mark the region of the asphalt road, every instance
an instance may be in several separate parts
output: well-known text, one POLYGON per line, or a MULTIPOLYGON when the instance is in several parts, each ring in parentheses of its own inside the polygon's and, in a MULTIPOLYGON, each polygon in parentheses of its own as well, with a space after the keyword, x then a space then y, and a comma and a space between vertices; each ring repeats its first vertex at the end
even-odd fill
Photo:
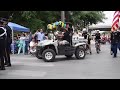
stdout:
POLYGON ((6 70, 4 71, 0 71, 0 79, 120 79, 120 53, 118 53, 118 57, 117 58, 113 58, 110 54, 110 47, 107 43, 107 45, 102 45, 101 51, 102 50, 100 54, 98 54, 95 52, 94 43, 92 46, 92 55, 86 55, 86 58, 83 60, 76 60, 74 56, 71 60, 67 60, 65 56, 57 56, 56 58, 56 62, 49 63, 45 62, 42 60, 40 60, 35 57, 28 55, 11 55, 12 65, 12 67, 6 67, 6 70))

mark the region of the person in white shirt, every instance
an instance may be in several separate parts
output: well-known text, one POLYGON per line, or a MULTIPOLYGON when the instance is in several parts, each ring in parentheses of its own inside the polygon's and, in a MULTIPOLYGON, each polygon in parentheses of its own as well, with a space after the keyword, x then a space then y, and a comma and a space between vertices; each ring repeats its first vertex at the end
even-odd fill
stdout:
POLYGON ((45 34, 44 34, 42 29, 38 30, 38 32, 36 33, 37 37, 37 41, 39 42, 44 40, 45 36, 45 34))
POLYGON ((29 51, 29 53, 34 53, 36 50, 37 43, 36 43, 34 38, 33 38, 29 45, 30 46, 29 51))

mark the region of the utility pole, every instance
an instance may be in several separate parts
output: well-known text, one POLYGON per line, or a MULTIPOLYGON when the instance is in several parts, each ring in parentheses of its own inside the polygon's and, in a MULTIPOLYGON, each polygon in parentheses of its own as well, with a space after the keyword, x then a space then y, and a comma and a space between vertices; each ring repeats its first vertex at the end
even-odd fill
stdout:
POLYGON ((61 21, 64 22, 65 22, 65 11, 61 11, 61 21))
POLYGON ((69 11, 66 11, 65 13, 65 17, 67 18, 65 18, 66 22, 69 22, 69 11))

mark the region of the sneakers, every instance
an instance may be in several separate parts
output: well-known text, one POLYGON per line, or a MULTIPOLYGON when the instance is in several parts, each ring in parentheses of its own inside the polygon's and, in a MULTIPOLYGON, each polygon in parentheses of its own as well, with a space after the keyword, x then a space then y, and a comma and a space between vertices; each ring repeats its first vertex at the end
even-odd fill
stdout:
POLYGON ((118 56, 113 56, 113 58, 116 58, 118 56))
POLYGON ((98 50, 101 51, 101 49, 98 50))
POLYGON ((11 64, 5 64, 6 67, 11 67, 11 64))
POLYGON ((116 58, 117 56, 118 55, 114 54, 113 58, 116 58))
POLYGON ((112 56, 113 54, 112 50, 111 52, 110 52, 112 56))
POLYGON ((90 52, 90 55, 92 55, 92 52, 90 52))
POLYGON ((5 67, 1 67, 3 68, 0 68, 0 70, 5 70, 5 67))
POLYGON ((7 67, 11 67, 11 64, 7 64, 7 67))

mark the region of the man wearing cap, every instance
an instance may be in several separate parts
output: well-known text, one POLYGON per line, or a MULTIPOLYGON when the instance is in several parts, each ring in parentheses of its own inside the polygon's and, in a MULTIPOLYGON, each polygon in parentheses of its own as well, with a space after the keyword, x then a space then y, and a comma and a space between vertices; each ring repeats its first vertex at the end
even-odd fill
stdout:
POLYGON ((1 20, 0 22, 0 70, 5 70, 4 62, 5 48, 6 34, 6 30, 3 26, 3 22, 1 20))
POLYGON ((9 68, 11 66, 10 57, 10 48, 12 41, 12 31, 10 27, 8 25, 8 21, 9 23, 8 19, 4 18, 0 19, 4 22, 3 25, 4 23, 4 27, 6 30, 7 35, 6 42, 6 47, 5 54, 6 52, 5 57, 5 66, 6 64, 9 68))

